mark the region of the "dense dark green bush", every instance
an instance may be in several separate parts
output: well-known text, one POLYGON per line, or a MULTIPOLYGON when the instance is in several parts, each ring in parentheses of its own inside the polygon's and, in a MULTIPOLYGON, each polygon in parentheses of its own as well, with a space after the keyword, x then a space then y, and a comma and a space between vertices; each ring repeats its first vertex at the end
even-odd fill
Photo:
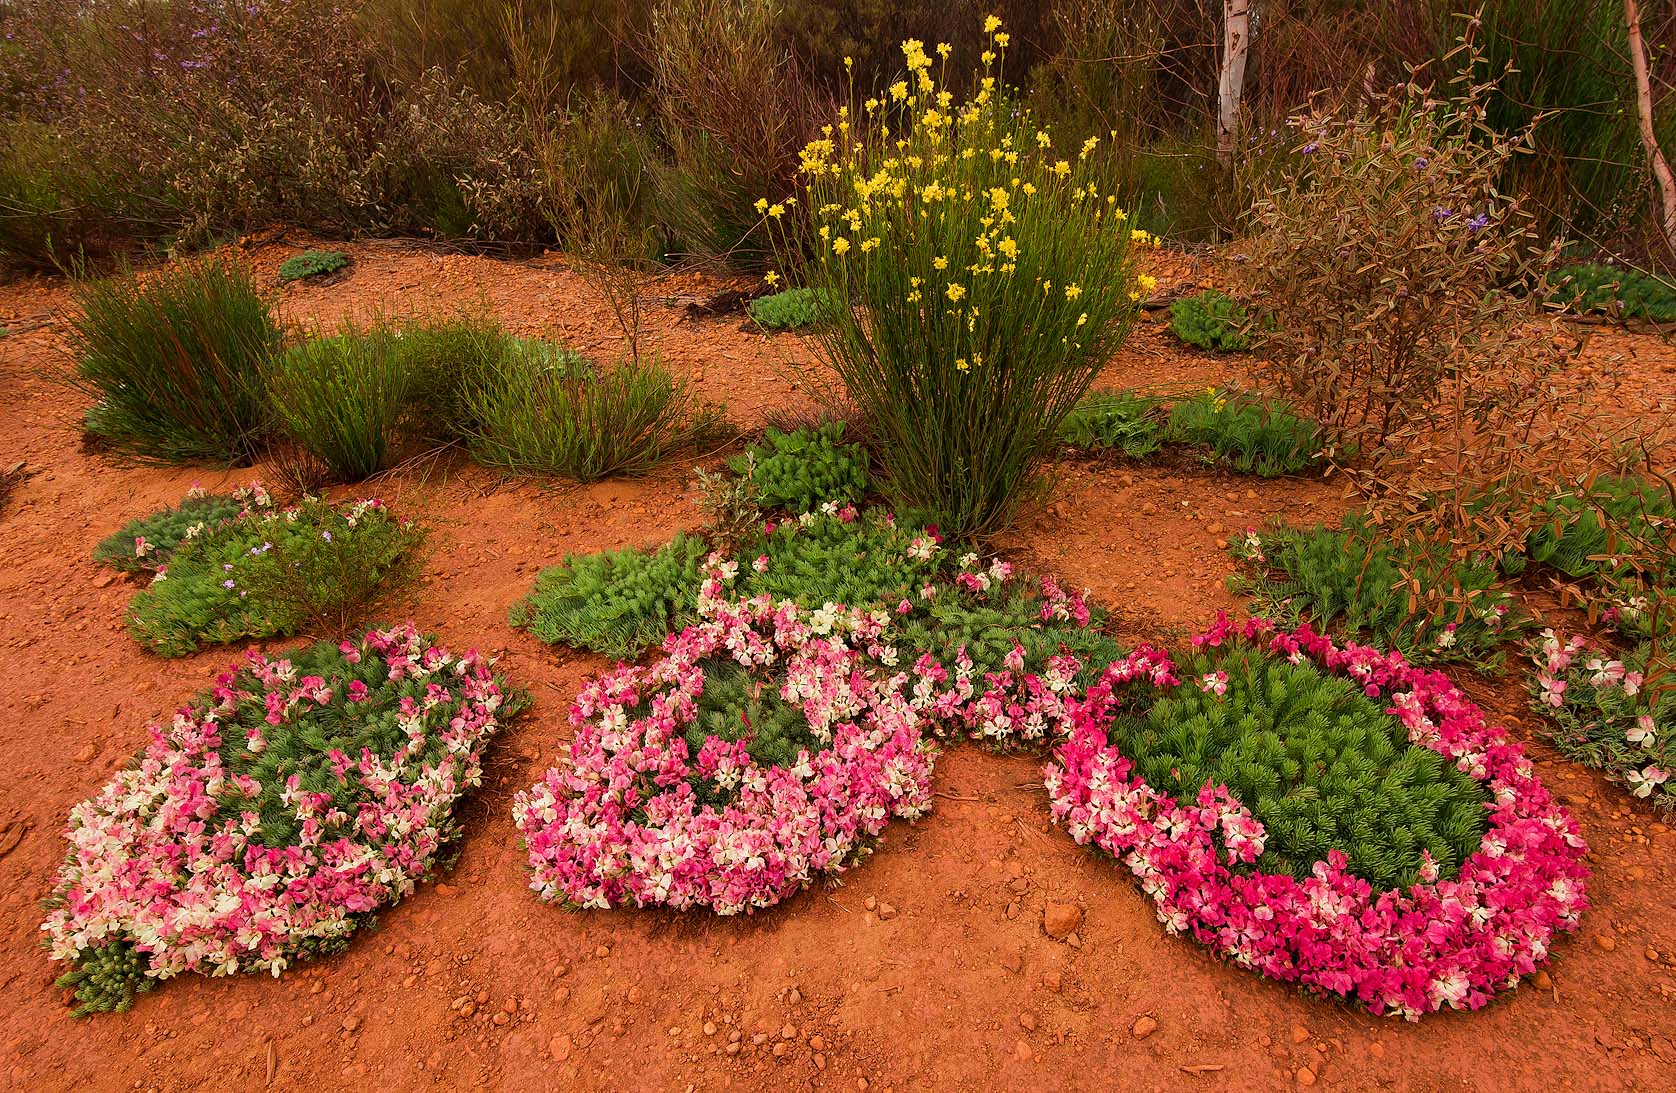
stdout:
POLYGON ((1092 393, 1084 397, 1064 420, 1060 430, 1060 439, 1063 443, 1089 451, 1119 450, 1126 457, 1137 459, 1144 458, 1158 451, 1163 435, 1163 426, 1159 420, 1157 401, 1126 391, 1092 393))
POLYGON ((268 389, 277 417, 288 435, 338 480, 352 483, 384 470, 408 401, 410 373, 394 332, 382 328, 363 333, 346 328, 338 334, 299 343, 281 356, 269 372, 268 389))
POLYGON ((527 630, 540 641, 591 650, 619 659, 631 659, 660 643, 695 610, 700 579, 700 567, 707 550, 700 539, 680 534, 669 544, 657 550, 626 549, 583 555, 567 555, 561 564, 542 570, 531 593, 511 609, 510 624, 527 630))
POLYGON ((184 541, 233 518, 246 507, 244 501, 229 495, 190 495, 176 507, 166 507, 156 512, 133 520, 105 539, 95 548, 93 559, 96 563, 133 573, 156 570, 166 565, 184 541))
POLYGON ((1597 264, 1585 264, 1561 268, 1551 275, 1550 282, 1555 286, 1550 299, 1582 313, 1601 312, 1624 318, 1638 318, 1661 322, 1676 322, 1676 288, 1667 281, 1636 270, 1597 264))
MULTIPOLYGON (((1610 584, 1612 567, 1605 557, 1613 552, 1611 527, 1638 537, 1646 536, 1652 522, 1676 517, 1669 498, 1658 489, 1630 479, 1603 478, 1595 480, 1590 488, 1554 497, 1541 507, 1546 519, 1527 537, 1526 554, 1529 560, 1551 566, 1569 578, 1594 578, 1610 584)), ((1627 546, 1620 537, 1619 550, 1627 546)))
POLYGON ((1170 307, 1172 332, 1184 343, 1208 350, 1232 352, 1250 349, 1251 341, 1247 331, 1249 316, 1243 305, 1225 293, 1212 289, 1175 300, 1170 307))
POLYGON ((842 443, 844 423, 836 420, 817 427, 784 432, 771 428, 766 431, 762 443, 749 446, 746 456, 730 459, 730 468, 737 474, 750 474, 759 506, 782 509, 800 515, 830 501, 839 505, 860 500, 868 490, 867 453, 858 445, 842 443))
POLYGON ((1296 415, 1283 406, 1271 405, 1251 395, 1213 390, 1174 405, 1166 431, 1167 440, 1206 447, 1212 460, 1224 462, 1241 472, 1267 477, 1295 474, 1320 465, 1323 436, 1317 423, 1296 415))
MULTIPOLYGON (((698 702, 698 717, 685 729, 685 736, 694 757, 708 738, 716 737, 729 742, 745 740, 750 758, 760 766, 792 767, 801 749, 817 752, 821 749, 799 704, 785 702, 780 693, 781 682, 748 671, 731 657, 717 656, 703 660, 704 691, 698 702)), ((706 780, 698 789, 716 792, 714 780, 706 780)))
POLYGON ((822 514, 777 524, 760 545, 760 553, 768 558, 766 571, 742 570, 739 587, 746 596, 767 593, 776 600, 790 600, 817 610, 830 603, 853 607, 895 607, 903 600, 917 603, 920 586, 940 572, 947 559, 942 550, 927 558, 917 558, 909 551, 913 542, 925 533, 897 526, 875 510, 868 510, 852 521, 822 514))
POLYGON ((341 510, 321 499, 307 499, 293 510, 281 513, 268 506, 213 527, 185 541, 148 589, 135 594, 128 611, 129 633, 146 647, 163 656, 182 656, 204 645, 297 633, 305 627, 345 631, 362 620, 392 583, 412 570, 424 534, 413 525, 395 520, 378 503, 363 501, 341 510))
POLYGON ((1043 599, 1023 581, 1008 581, 1000 591, 981 596, 943 590, 926 610, 923 604, 903 622, 898 644, 917 653, 928 653, 943 666, 952 668, 963 648, 977 677, 1005 670, 1005 660, 1017 645, 1024 650, 1023 667, 1026 672, 1042 674, 1049 658, 1064 652, 1076 656, 1083 666, 1078 684, 1086 686, 1113 661, 1122 657, 1123 649, 1102 631, 1104 612, 1095 609, 1087 626, 1070 622, 1045 622, 1042 618, 1043 599))
POLYGON ((830 319, 835 305, 831 298, 818 289, 808 288, 793 288, 751 301, 748 308, 750 316, 757 324, 769 329, 794 329, 812 326, 830 319))
POLYGON ((1401 550, 1352 516, 1338 530, 1320 526, 1302 531, 1279 525, 1231 544, 1232 553, 1247 564, 1247 575, 1234 577, 1233 588, 1255 596, 1254 611, 1279 619, 1305 619, 1350 637, 1400 651, 1415 662, 1494 660, 1500 644, 1516 632, 1520 624, 1511 595, 1495 587, 1497 568, 1488 561, 1457 565, 1440 551, 1401 550))
POLYGON ((278 271, 279 280, 286 283, 332 274, 346 267, 350 260, 346 252, 338 251, 309 250, 282 261, 278 271))
POLYGON ((717 436, 722 425, 718 409, 698 402, 690 387, 654 360, 625 360, 610 368, 597 368, 570 350, 529 342, 524 351, 504 354, 481 375, 468 378, 462 401, 464 417, 469 421, 468 449, 477 461, 521 473, 553 473, 588 482, 615 474, 643 473, 670 454, 717 436))
POLYGON ((129 458, 165 463, 200 462, 234 465, 250 462, 265 441, 268 413, 263 381, 266 363, 280 346, 280 332, 270 301, 259 291, 248 268, 234 261, 212 258, 168 267, 142 278, 130 272, 105 280, 78 283, 73 294, 80 313, 71 321, 70 344, 78 359, 72 383, 97 400, 86 414, 86 429, 129 458))
POLYGON ((1306 878, 1331 849, 1345 852, 1350 871, 1379 889, 1404 887, 1418 880, 1422 851, 1429 851, 1443 876, 1451 876, 1480 843, 1488 822, 1484 788, 1438 753, 1408 742, 1407 729, 1348 679, 1325 676, 1318 668, 1237 646, 1190 657, 1179 668, 1184 683, 1156 701, 1144 714, 1119 716, 1108 734, 1151 787, 1182 800, 1193 800, 1203 785, 1223 785, 1265 825, 1265 851, 1250 868, 1306 878))

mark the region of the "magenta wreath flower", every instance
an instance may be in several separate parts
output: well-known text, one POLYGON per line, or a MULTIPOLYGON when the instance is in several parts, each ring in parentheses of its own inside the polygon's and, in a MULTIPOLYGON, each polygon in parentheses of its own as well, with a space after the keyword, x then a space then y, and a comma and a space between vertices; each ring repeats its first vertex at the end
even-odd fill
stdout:
MULTIPOLYGON (((1134 674, 1111 672, 1076 709, 1073 724, 1044 773, 1054 819, 1080 843, 1097 846, 1129 866, 1169 932, 1189 934, 1236 964, 1318 992, 1358 1000, 1372 1011, 1414 1017, 1444 1008, 1476 1009, 1545 962, 1556 936, 1574 929, 1585 906, 1586 848, 1574 820, 1549 797, 1524 753, 1439 673, 1413 668, 1400 656, 1352 644, 1341 647, 1305 626, 1287 634, 1258 619, 1236 629, 1225 616, 1194 641, 1197 649, 1237 646, 1348 678, 1402 725, 1411 744, 1433 751, 1483 786, 1488 822, 1476 849, 1448 876, 1424 853, 1417 880, 1406 887, 1378 889, 1349 870, 1345 853, 1334 848, 1303 877, 1255 869, 1269 835, 1254 815, 1223 786, 1205 784, 1192 799, 1178 800, 1158 792, 1135 774, 1135 762, 1112 743, 1107 733, 1134 674)), ((1147 681, 1168 694, 1170 681, 1147 681)))

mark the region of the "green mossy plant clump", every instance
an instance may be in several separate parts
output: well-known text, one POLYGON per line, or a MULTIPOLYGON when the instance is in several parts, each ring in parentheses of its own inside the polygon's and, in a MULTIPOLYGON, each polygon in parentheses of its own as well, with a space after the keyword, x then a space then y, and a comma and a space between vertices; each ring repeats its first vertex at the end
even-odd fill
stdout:
POLYGON ((1499 647, 1522 626, 1512 595, 1496 587, 1497 569, 1489 560, 1457 564, 1438 552, 1404 551, 1378 536, 1361 520, 1350 516, 1339 529, 1318 526, 1303 531, 1276 524, 1260 535, 1253 532, 1229 545, 1234 556, 1245 564, 1245 573, 1230 580, 1234 590, 1254 596, 1253 612, 1278 620, 1308 620, 1318 627, 1402 653, 1415 663, 1459 661, 1492 665, 1499 657, 1499 647))
POLYGON ((153 572, 167 564, 184 541, 234 518, 245 508, 245 502, 230 495, 190 494, 178 506, 165 508, 131 521, 99 543, 93 554, 94 562, 129 573, 153 572))
POLYGON ((341 509, 322 499, 310 498, 282 513, 268 502, 185 540, 148 588, 135 594, 127 613, 130 635, 153 652, 170 657, 187 655, 204 645, 294 634, 309 626, 345 631, 362 621, 392 583, 411 572, 425 535, 413 524, 396 520, 377 501, 362 501, 341 509))
POLYGON ((1247 351, 1252 345, 1248 332, 1249 316, 1245 307, 1232 297, 1220 291, 1212 289, 1175 300, 1170 306, 1172 332, 1184 343, 1203 349, 1221 352, 1247 351))
POLYGON ((1006 658, 1017 648, 1023 649, 1023 671, 1040 675, 1046 670, 1049 658, 1064 653, 1077 657, 1082 666, 1076 684, 1087 687, 1106 666, 1123 655, 1123 647, 1104 633, 1105 612, 1093 607, 1088 624, 1043 621, 1043 597, 1022 580, 1009 580, 998 591, 975 596, 944 586, 926 610, 917 611, 901 622, 893 640, 901 649, 912 650, 914 655, 927 654, 948 669, 953 667, 962 648, 971 661, 975 679, 1006 670, 1006 658))
POLYGON ((618 659, 629 660, 660 643, 694 613, 706 549, 699 537, 682 534, 661 549, 649 550, 630 548, 583 555, 567 555, 561 564, 542 570, 528 596, 513 607, 510 618, 512 626, 525 629, 540 641, 594 651, 618 659))
POLYGON ((1294 414, 1283 406, 1271 405, 1252 395, 1213 389, 1174 405, 1165 435, 1172 442, 1203 446, 1209 460, 1226 464, 1240 472, 1267 478, 1295 474, 1323 465, 1320 452, 1324 438, 1317 423, 1294 414))
POLYGON ((750 475, 759 505, 765 508, 778 508, 799 516, 829 502, 839 505, 862 500, 869 487, 867 452, 856 444, 843 444, 844 422, 832 421, 813 428, 802 428, 789 432, 768 428, 761 444, 752 444, 745 455, 729 460, 729 467, 737 475, 750 475))
POLYGON ((1552 284, 1551 301, 1582 313, 1606 313, 1619 317, 1664 322, 1676 322, 1676 288, 1666 281, 1632 269, 1625 269, 1599 264, 1582 264, 1559 269, 1549 278, 1552 284))
POLYGON ((791 288, 778 293, 758 298, 750 302, 748 309, 751 319, 764 328, 778 330, 806 328, 829 321, 833 316, 837 305, 829 292, 814 288, 791 288))
POLYGON ((1130 459, 1143 459, 1158 452, 1163 438, 1163 426, 1159 419, 1159 406, 1157 400, 1142 397, 1128 391, 1094 392, 1084 397, 1062 422, 1059 439, 1064 444, 1090 452, 1115 450, 1130 459))
POLYGON ((1379 889, 1407 887, 1419 878, 1422 851, 1429 851, 1442 876, 1451 876, 1478 846, 1489 822, 1484 788, 1437 753, 1409 742, 1405 728, 1348 680, 1323 674, 1319 669, 1237 646, 1192 656, 1180 666, 1183 685, 1158 698, 1144 714, 1119 716, 1109 731, 1110 741, 1135 763, 1137 772, 1152 788, 1181 800, 1193 800, 1204 785, 1224 785, 1267 829, 1265 850, 1247 870, 1289 874, 1302 880, 1333 849, 1345 852, 1350 871, 1379 889))
POLYGON ((279 267, 278 276, 282 284, 329 275, 349 266, 350 259, 347 253, 334 250, 309 250, 286 259, 279 267))
POLYGON ((792 767, 801 749, 817 752, 821 749, 799 704, 786 702, 781 696, 782 671, 769 678, 750 672, 729 656, 711 656, 700 663, 704 673, 704 691, 698 702, 698 717, 686 727, 685 735, 694 756, 711 736, 728 742, 745 741, 751 760, 761 766, 792 767))
POLYGON ((766 593, 776 601, 789 600, 816 610, 830 604, 859 608, 895 609, 903 600, 918 604, 920 588, 940 574, 947 562, 947 552, 939 550, 917 557, 913 543, 926 540, 926 533, 899 526, 877 510, 867 510, 847 520, 841 516, 818 514, 776 524, 756 549, 767 559, 764 571, 742 565, 737 589, 745 597, 766 593))

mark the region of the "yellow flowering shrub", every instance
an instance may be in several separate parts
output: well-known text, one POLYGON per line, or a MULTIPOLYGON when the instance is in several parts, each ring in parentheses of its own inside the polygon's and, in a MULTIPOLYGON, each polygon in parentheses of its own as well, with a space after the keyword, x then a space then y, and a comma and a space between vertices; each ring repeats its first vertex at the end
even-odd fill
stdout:
POLYGON ((947 86, 948 46, 937 46, 935 59, 917 39, 902 43, 906 74, 880 94, 843 111, 800 155, 800 191, 780 202, 757 204, 778 238, 783 261, 802 260, 802 280, 839 301, 838 319, 819 335, 819 346, 873 426, 887 478, 900 504, 925 511, 956 537, 992 533, 1009 519, 1052 448, 1059 426, 1129 331, 1143 293, 1133 268, 1133 249, 1151 241, 1099 185, 1091 158, 1100 137, 1069 143, 1035 125, 999 92, 1007 35, 993 15, 971 96, 960 102, 947 86))

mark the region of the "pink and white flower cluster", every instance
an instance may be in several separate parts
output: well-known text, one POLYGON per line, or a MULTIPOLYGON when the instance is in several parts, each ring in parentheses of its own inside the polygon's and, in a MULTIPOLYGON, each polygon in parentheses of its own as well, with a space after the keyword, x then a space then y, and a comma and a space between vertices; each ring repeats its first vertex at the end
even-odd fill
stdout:
MULTIPOLYGON (((1575 822, 1546 792, 1524 753, 1439 673, 1416 669, 1399 656, 1352 644, 1341 647, 1305 626, 1286 634, 1260 619, 1236 628, 1225 616, 1193 641, 1198 648, 1240 641, 1298 663, 1305 659, 1359 682, 1369 698, 1383 697, 1414 743, 1442 754, 1489 789, 1489 827, 1479 846, 1452 879, 1443 879, 1427 858, 1419 882, 1405 891, 1378 891, 1346 870, 1345 856, 1334 850, 1307 879, 1239 870, 1262 854, 1264 826, 1222 787, 1205 786, 1192 802, 1162 796, 1134 774, 1131 762, 1108 742, 1107 726, 1123 694, 1110 672, 1075 709, 1074 725, 1044 773, 1054 819, 1078 841, 1112 853, 1132 870, 1170 933, 1189 933, 1224 957, 1272 978, 1359 1001, 1373 1011, 1410 1017, 1445 1008, 1476 1009, 1543 963, 1556 936, 1575 929, 1585 905, 1585 846, 1575 822)), ((1170 687, 1168 661, 1148 682, 1170 687)))
POLYGON ((932 752, 901 672, 881 680, 868 673, 866 657, 882 654, 878 639, 888 615, 837 607, 811 611, 767 599, 727 600, 719 566, 705 583, 700 603, 703 620, 666 640, 663 657, 649 667, 623 666, 586 684, 570 709, 575 735, 566 762, 517 797, 513 811, 534 871, 531 887, 544 899, 598 909, 629 903, 735 914, 773 905, 822 875, 837 873, 866 851, 893 817, 914 819, 931 807, 932 752), (684 732, 698 718, 707 661, 726 657, 756 672, 777 674, 783 700, 800 705, 819 748, 803 749, 790 767, 758 765, 743 742, 710 737, 695 752, 684 732))
MULTIPOLYGON (((1666 808, 1676 808, 1676 788, 1668 785, 1676 758, 1670 739, 1676 735, 1676 695, 1656 686, 1648 688, 1647 673, 1615 656, 1598 642, 1583 636, 1560 637, 1551 628, 1528 650, 1533 667, 1529 688, 1534 701, 1555 726, 1554 741, 1571 756, 1602 769, 1629 787, 1634 797, 1647 798, 1666 808)), ((1650 654, 1646 645, 1630 656, 1633 663, 1645 665, 1650 654)))
POLYGON ((458 798, 480 781, 482 749, 498 728, 503 696, 487 661, 473 651, 457 658, 409 625, 369 633, 339 649, 359 679, 304 675, 290 662, 249 651, 243 661, 219 676, 209 697, 150 727, 151 740, 135 762, 71 812, 66 834, 71 850, 58 875, 55 906, 43 927, 53 959, 72 961, 111 942, 129 941, 147 962, 147 975, 164 980, 187 970, 218 975, 264 968, 277 975, 299 955, 352 934, 364 915, 407 896, 435 864, 439 850, 457 833, 450 815, 458 798), (265 788, 222 758, 226 746, 261 754, 282 727, 305 724, 326 706, 368 701, 368 668, 403 694, 394 714, 408 741, 391 755, 332 753, 329 757, 335 787, 325 792, 305 790, 296 774, 289 775, 279 796, 297 821, 298 838, 291 845, 265 845, 255 801, 265 788))

